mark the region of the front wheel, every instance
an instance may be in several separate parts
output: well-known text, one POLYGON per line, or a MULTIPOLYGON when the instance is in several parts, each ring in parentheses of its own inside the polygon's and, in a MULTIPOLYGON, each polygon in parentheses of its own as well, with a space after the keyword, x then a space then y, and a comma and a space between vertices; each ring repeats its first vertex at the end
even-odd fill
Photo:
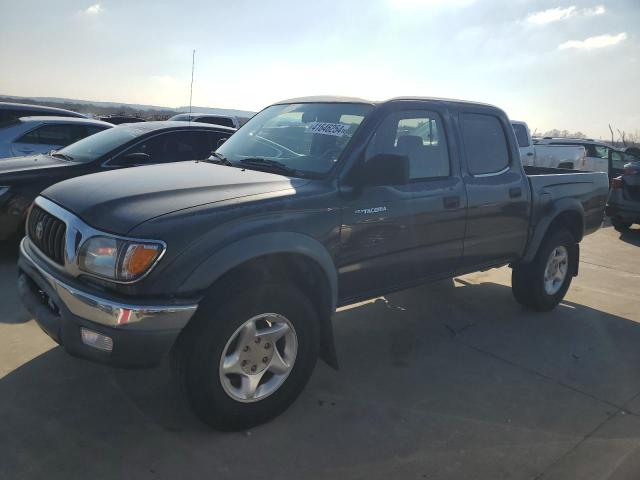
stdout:
POLYGON ((543 241, 532 263, 515 265, 512 271, 512 291, 516 301, 528 308, 539 311, 548 311, 554 308, 564 297, 570 285, 573 276, 572 267, 577 259, 572 257, 576 254, 575 240, 569 231, 562 229, 551 233, 543 241))
POLYGON ((217 430, 231 431, 249 428, 270 420, 286 409, 300 394, 312 373, 318 355, 319 337, 317 315, 310 300, 292 285, 282 284, 255 285, 247 292, 238 294, 226 301, 205 304, 179 341, 175 353, 179 358, 175 365, 191 406, 200 419, 217 430))

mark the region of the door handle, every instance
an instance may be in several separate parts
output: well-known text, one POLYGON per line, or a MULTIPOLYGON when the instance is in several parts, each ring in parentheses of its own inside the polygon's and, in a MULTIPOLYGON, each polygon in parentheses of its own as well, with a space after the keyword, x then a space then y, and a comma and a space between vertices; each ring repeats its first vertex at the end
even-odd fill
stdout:
POLYGON ((460 197, 456 196, 453 196, 449 197, 444 197, 443 200, 443 204, 445 209, 454 209, 459 208, 460 204, 460 197))
POLYGON ((522 195, 522 189, 518 187, 514 188, 509 189, 509 197, 512 198, 520 198, 522 195))
POLYGON ((529 156, 533 156, 534 155, 533 152, 529 152, 525 155, 529 156))

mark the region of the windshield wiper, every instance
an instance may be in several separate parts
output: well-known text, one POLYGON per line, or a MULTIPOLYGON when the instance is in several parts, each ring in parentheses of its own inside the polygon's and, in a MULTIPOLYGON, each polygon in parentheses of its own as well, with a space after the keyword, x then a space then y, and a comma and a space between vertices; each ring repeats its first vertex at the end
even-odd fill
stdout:
POLYGON ((223 154, 216 152, 212 152, 212 156, 216 157, 218 159, 216 160, 211 160, 209 157, 208 161, 209 160, 213 163, 219 164, 227 166, 234 166, 234 164, 226 158, 223 154))
POLYGON ((57 158, 61 158, 68 161, 73 161, 73 157, 72 156, 57 152, 54 152, 50 154, 50 155, 57 158))
POLYGON ((273 171, 274 173, 278 173, 290 176, 303 176, 301 172, 295 169, 291 168, 287 166, 283 163, 273 160, 256 157, 251 157, 240 160, 243 166, 254 167, 261 169, 273 171))

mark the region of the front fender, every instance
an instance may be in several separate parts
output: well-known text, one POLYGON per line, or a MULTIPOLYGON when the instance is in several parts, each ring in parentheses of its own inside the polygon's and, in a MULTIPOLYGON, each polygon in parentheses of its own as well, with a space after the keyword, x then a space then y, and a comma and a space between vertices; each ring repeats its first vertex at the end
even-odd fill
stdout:
POLYGON ((180 293, 186 293, 205 290, 224 274, 248 261, 271 254, 286 253, 300 254, 310 258, 318 264, 326 276, 330 288, 331 312, 335 311, 337 303, 338 289, 337 271, 332 258, 327 249, 319 242, 310 236, 294 232, 273 232, 259 234, 239 240, 217 251, 206 259, 181 282, 180 293))

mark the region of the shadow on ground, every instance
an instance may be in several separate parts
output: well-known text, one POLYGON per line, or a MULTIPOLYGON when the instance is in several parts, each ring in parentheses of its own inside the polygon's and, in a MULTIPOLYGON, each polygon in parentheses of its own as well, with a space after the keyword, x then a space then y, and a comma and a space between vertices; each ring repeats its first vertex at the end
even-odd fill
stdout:
POLYGON ((619 238, 625 242, 636 246, 640 246, 640 228, 633 228, 625 232, 621 233, 619 238))
POLYGON ((29 321, 30 317, 22 307, 18 297, 17 286, 17 272, 18 244, 15 242, 9 242, 5 241, 0 243, 0 304, 2 307, 0 310, 0 323, 23 323, 29 321))
MULTIPOLYGON (((167 368, 143 371, 114 370, 72 358, 56 347, 0 378, 0 478, 330 478, 534 478, 640 393, 640 329, 636 323, 567 301, 550 314, 535 314, 522 310, 512 299, 509 287, 489 282, 476 284, 458 280, 423 286, 339 312, 334 319, 341 370, 337 373, 320 363, 302 397, 281 417, 248 433, 225 434, 209 431, 193 417, 173 388, 167 368)), ((635 440, 640 430, 624 434, 635 440)))

